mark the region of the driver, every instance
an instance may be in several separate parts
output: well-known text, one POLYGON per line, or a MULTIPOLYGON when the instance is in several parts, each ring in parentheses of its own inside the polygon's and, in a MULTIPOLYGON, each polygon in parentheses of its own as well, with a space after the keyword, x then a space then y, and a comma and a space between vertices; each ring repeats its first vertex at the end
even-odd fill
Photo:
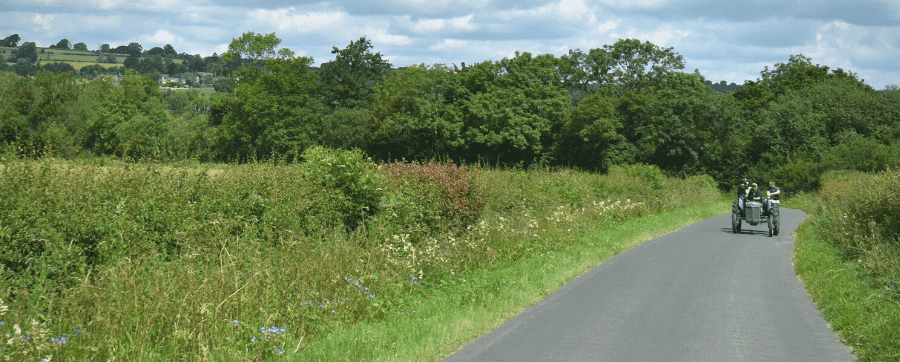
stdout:
POLYGON ((751 184, 752 188, 748 194, 748 199, 751 201, 761 201, 762 199, 762 193, 759 189, 757 184, 755 183, 751 184))

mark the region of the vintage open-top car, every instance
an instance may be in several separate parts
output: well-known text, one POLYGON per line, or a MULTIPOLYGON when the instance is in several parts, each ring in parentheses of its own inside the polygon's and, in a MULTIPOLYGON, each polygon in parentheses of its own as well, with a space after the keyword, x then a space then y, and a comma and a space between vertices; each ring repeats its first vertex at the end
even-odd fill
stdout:
POLYGON ((779 200, 766 199, 769 205, 764 212, 763 202, 751 201, 747 201, 747 196, 743 195, 733 203, 732 218, 732 227, 733 233, 741 233, 742 220, 753 226, 765 223, 768 223, 768 236, 779 235, 780 219, 779 200))

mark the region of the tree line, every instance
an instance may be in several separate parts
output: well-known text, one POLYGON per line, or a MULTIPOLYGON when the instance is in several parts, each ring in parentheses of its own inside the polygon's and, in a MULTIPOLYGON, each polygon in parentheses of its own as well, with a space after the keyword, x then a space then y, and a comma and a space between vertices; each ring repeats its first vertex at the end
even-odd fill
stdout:
POLYGON ((801 54, 761 71, 761 77, 727 93, 716 92, 699 72, 684 72, 684 58, 672 49, 628 38, 589 51, 573 50, 560 57, 523 52, 502 60, 458 65, 417 65, 395 70, 364 36, 342 49, 333 47, 334 58, 314 70, 313 59, 279 47, 280 41, 274 34, 245 33, 221 56, 223 78, 215 91, 161 91, 151 77, 132 74, 117 83, 99 80, 82 83, 70 75, 41 71, 31 78, 0 72, 0 142, 18 147, 19 152, 45 150, 59 156, 106 155, 227 162, 280 157, 291 159, 312 145, 361 149, 376 160, 426 160, 434 158, 516 167, 572 167, 603 172, 616 165, 654 164, 670 175, 708 174, 727 187, 743 177, 776 181, 788 190, 812 190, 818 186, 818 175, 833 167, 875 171, 900 165, 900 93, 894 85, 877 92, 851 72, 816 64, 801 54))

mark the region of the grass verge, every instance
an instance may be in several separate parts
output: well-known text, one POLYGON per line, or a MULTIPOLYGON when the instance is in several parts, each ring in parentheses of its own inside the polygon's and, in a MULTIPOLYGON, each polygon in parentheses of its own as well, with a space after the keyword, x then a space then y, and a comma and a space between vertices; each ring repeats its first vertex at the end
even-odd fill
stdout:
POLYGON ((809 214, 808 219, 797 229, 792 258, 795 271, 819 309, 840 337, 842 342, 851 347, 860 361, 900 361, 900 303, 890 295, 896 293, 897 285, 875 286, 860 260, 846 260, 838 248, 826 241, 814 225, 821 216, 816 214, 816 195, 806 195, 795 200, 790 200, 784 206, 801 209, 809 214))
POLYGON ((435 361, 447 356, 469 342, 499 326, 528 307, 550 295, 561 286, 609 258, 653 238, 721 213, 728 208, 727 203, 721 202, 707 205, 686 207, 657 215, 631 219, 610 228, 582 236, 577 242, 565 249, 533 256, 495 268, 474 270, 441 285, 408 304, 408 311, 377 323, 361 323, 334 331, 320 342, 305 347, 294 356, 295 360, 339 361, 435 361))

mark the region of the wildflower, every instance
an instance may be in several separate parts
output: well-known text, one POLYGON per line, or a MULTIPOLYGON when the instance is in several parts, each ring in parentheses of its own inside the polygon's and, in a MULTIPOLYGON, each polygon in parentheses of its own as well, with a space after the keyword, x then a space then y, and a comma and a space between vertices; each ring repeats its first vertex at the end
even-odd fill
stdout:
POLYGON ((62 345, 62 344, 66 344, 67 340, 68 340, 68 336, 63 336, 59 337, 51 337, 51 341, 54 343, 62 345))
POLYGON ((336 312, 333 308, 331 311, 333 314, 336 313, 336 312))
POLYGON ((275 348, 275 352, 279 354, 279 355, 283 355, 285 352, 286 351, 282 349, 278 349, 276 346, 275 348))
POLYGON ((255 335, 253 338, 252 336, 251 342, 255 342, 253 343, 257 342, 257 338, 255 335))
POLYGON ((82 329, 80 328, 73 328, 73 332, 76 336, 82 333, 82 329))
POLYGON ((5 327, 5 322, 1 321, 0 322, 0 327, 5 327))
POLYGON ((266 333, 266 328, 264 327, 260 327, 260 333, 264 333, 262 334, 266 333))
POLYGON ((239 321, 237 319, 233 319, 235 320, 232 320, 233 325, 236 325, 234 326, 238 325, 239 321))
POLYGON ((373 299, 375 297, 374 294, 370 294, 365 298, 369 299, 373 299))

